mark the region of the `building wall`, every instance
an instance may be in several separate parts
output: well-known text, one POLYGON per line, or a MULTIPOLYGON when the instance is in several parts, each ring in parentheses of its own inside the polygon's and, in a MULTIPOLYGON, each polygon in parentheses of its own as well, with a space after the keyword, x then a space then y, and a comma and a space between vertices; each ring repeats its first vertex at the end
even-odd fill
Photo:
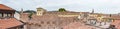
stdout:
POLYGON ((60 17, 75 17, 80 15, 57 15, 60 17))
POLYGON ((19 20, 20 20, 20 14, 16 12, 15 11, 14 17, 19 20))

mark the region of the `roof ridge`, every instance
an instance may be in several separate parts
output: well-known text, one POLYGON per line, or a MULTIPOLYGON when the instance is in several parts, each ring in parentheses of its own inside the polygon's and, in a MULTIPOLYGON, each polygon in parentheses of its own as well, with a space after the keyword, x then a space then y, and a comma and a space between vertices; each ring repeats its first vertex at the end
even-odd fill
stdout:
POLYGON ((0 9, 9 10, 15 10, 3 4, 0 4, 0 9))

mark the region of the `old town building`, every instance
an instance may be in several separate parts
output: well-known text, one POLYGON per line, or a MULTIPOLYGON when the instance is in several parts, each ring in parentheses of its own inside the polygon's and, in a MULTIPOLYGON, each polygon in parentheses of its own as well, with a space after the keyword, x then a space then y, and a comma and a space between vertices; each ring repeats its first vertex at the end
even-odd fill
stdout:
POLYGON ((19 13, 15 13, 16 10, 13 9, 9 7, 2 4, 0 4, 0 29, 120 29, 120 24, 119 26, 120 22, 120 19, 119 21, 120 17, 119 14, 106 14, 98 13, 94 13, 94 8, 91 13, 87 12, 77 12, 67 11, 63 12, 57 11, 48 11, 43 8, 39 7, 39 9, 38 7, 36 13, 29 13, 23 12, 23 10, 22 8, 19 15, 19 13))
POLYGON ((22 29, 22 26, 23 24, 15 18, 14 17, 15 10, 9 7, 2 4, 0 4, 0 29, 22 29))
POLYGON ((80 28, 84 29, 82 28, 87 29, 105 29, 111 27, 109 26, 113 24, 110 24, 115 22, 113 21, 117 22, 119 21, 116 21, 116 17, 114 18, 112 17, 115 15, 106 14, 94 13, 94 11, 93 9, 91 13, 87 12, 74 12, 68 11, 64 12, 54 11, 47 11, 43 8, 39 7, 39 9, 38 7, 36 12, 38 13, 33 13, 32 15, 29 13, 23 13, 23 8, 20 14, 20 20, 24 22, 25 23, 24 28, 25 29, 82 29, 80 28))
MULTIPOLYGON (((41 8, 37 8, 37 12, 36 10, 37 13, 35 13, 31 16, 31 20, 30 17, 27 17, 31 14, 27 13, 21 13, 21 20, 25 23, 24 27, 26 28, 24 29, 63 29, 63 27, 73 22, 76 22, 78 20, 78 16, 81 14, 90 13, 88 12, 72 12, 68 11, 66 12, 52 11, 46 11, 45 9, 41 8)), ((21 12, 22 12, 22 11, 21 10, 21 12)))
MULTIPOLYGON (((119 20, 115 18, 117 17, 112 17, 115 15, 108 14, 94 13, 94 11, 93 9, 91 13, 87 12, 75 12, 67 11, 63 12, 55 11, 48 11, 43 8, 39 7, 39 9, 38 7, 36 13, 30 13, 32 14, 28 13, 23 13, 23 8, 20 14, 20 20, 24 22, 25 24, 24 25, 24 29, 104 29, 108 28, 112 25, 114 24, 111 23, 119 22, 116 20, 119 20)), ((118 27, 119 29, 118 23, 117 25, 114 26, 118 26, 117 29, 118 27)))

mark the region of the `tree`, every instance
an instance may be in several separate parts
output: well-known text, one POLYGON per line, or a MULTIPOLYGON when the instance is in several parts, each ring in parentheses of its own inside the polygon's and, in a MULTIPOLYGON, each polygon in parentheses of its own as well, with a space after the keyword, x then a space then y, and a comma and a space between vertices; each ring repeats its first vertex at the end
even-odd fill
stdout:
POLYGON ((28 10, 24 11, 24 13, 36 13, 36 11, 32 10, 28 10))
POLYGON ((20 14, 20 11, 14 11, 16 12, 20 14))
POLYGON ((59 8, 59 12, 65 12, 66 11, 65 8, 59 8))
POLYGON ((29 13, 28 17, 30 18, 28 19, 32 19, 32 15, 37 12, 33 10, 27 10, 22 13, 29 13))
POLYGON ((28 19, 31 19, 33 14, 34 13, 30 13, 28 17, 30 18, 28 19))

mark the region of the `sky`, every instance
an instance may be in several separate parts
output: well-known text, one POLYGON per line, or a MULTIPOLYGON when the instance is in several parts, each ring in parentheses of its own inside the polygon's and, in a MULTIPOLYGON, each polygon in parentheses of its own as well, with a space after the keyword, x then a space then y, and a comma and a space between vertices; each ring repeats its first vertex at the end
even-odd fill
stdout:
POLYGON ((59 9, 60 8, 65 8, 66 10, 80 12, 91 12, 93 8, 95 13, 100 13, 111 14, 115 14, 120 13, 120 1, 119 3, 120 0, 0 0, 0 4, 3 4, 8 6, 16 10, 20 11, 22 7, 24 10, 35 10, 36 12, 36 8, 41 7, 47 10, 48 11, 54 11, 59 9))

